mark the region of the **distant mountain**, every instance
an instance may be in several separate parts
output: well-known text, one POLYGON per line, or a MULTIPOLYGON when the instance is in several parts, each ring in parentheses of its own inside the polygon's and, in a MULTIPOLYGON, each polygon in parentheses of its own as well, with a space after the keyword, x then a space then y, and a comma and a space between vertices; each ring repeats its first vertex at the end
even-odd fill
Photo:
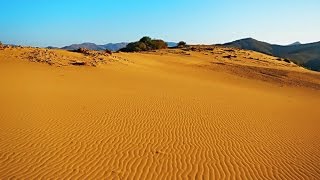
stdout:
POLYGON ((103 46, 97 45, 93 43, 84 43, 80 44, 74 44, 67 46, 61 48, 61 49, 68 50, 76 50, 80 48, 84 48, 92 50, 97 50, 97 51, 101 50, 105 50, 105 48, 103 46))
POLYGON ((224 46, 229 46, 244 49, 256 51, 271 55, 273 50, 272 45, 264 42, 258 41, 254 39, 250 38, 245 38, 247 39, 243 39, 239 40, 224 44, 224 46))
POLYGON ((296 42, 295 42, 291 44, 287 45, 290 46, 300 45, 302 44, 298 41, 296 42))
POLYGON ((94 43, 90 43, 74 44, 67 46, 61 48, 61 49, 68 50, 76 50, 80 48, 86 48, 86 49, 99 51, 108 49, 109 50, 113 51, 117 51, 122 48, 126 47, 128 43, 123 42, 121 43, 110 43, 103 45, 98 45, 94 43))
POLYGON ((174 42, 166 42, 169 48, 170 47, 176 47, 178 43, 174 42))
POLYGON ((107 49, 113 51, 117 51, 127 46, 128 43, 124 42, 120 43, 110 43, 103 45, 100 46, 103 47, 105 49, 107 49))
POLYGON ((275 45, 264 42, 259 41, 251 38, 245 38, 247 39, 243 39, 228 43, 224 44, 224 46, 230 47, 234 47, 249 50, 251 50, 271 55, 275 56, 289 59, 294 62, 305 67, 316 71, 320 71, 320 42, 318 42, 306 44, 295 43, 294 45, 283 46, 279 45, 275 45))

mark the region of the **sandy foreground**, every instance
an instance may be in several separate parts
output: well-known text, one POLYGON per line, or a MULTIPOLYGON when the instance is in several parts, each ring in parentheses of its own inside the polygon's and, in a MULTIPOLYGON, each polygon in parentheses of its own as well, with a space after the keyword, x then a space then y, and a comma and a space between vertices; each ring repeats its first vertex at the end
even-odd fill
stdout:
POLYGON ((269 56, 249 51, 216 48, 196 51, 168 50, 145 53, 118 53, 105 57, 95 59, 88 55, 58 50, 46 50, 42 59, 51 58, 62 59, 48 63, 47 61, 30 62, 38 59, 30 56, 35 54, 34 49, 26 48, 15 48, 0 50, 0 179, 175 179, 320 179, 320 118, 319 114, 320 92, 320 73, 312 72, 269 56), (90 61, 92 66, 76 66, 68 65, 69 58, 90 61))

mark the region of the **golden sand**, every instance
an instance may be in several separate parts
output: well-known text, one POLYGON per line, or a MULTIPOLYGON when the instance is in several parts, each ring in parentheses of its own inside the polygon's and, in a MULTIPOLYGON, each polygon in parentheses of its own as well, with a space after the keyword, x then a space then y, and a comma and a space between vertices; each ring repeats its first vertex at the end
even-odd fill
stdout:
POLYGON ((48 50, 54 54, 41 59, 51 58, 51 67, 45 60, 40 63, 30 62, 28 56, 35 52, 32 48, 15 48, 0 50, 0 179, 16 178, 21 179, 186 179, 320 179, 320 121, 319 113, 320 91, 320 74, 303 69, 293 64, 277 60, 273 57, 250 51, 217 48, 195 51, 167 50, 145 53, 117 53, 101 59, 61 50, 48 50), (68 63, 70 59, 94 62, 93 66, 72 66, 68 63))

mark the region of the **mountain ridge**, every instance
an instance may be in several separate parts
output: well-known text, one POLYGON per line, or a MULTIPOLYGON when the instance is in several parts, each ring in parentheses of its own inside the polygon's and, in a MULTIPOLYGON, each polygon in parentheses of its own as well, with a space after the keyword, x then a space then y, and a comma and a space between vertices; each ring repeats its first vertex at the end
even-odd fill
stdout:
POLYGON ((289 59, 295 63, 305 67, 312 70, 320 71, 320 41, 311 43, 304 44, 300 44, 296 43, 289 45, 280 45, 272 44, 251 38, 246 38, 223 44, 223 46, 232 47, 260 52, 266 54, 289 59))
POLYGON ((60 49, 69 50, 75 50, 80 48, 84 48, 92 50, 105 50, 102 45, 98 45, 94 43, 86 42, 85 43, 77 44, 73 44, 66 46, 65 46, 60 49))

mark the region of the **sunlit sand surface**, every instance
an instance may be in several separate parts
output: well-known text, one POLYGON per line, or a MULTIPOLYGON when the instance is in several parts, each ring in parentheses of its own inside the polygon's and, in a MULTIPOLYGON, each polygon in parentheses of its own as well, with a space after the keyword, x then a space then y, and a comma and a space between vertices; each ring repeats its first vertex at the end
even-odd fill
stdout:
POLYGON ((254 52, 234 49, 200 47, 192 50, 177 50, 173 49, 144 53, 117 53, 107 56, 95 57, 67 51, 38 49, 38 54, 31 48, 14 48, 0 50, 0 179, 162 179, 320 179, 320 121, 319 113, 320 91, 320 74, 306 70, 273 57, 254 52), (88 62, 85 66, 73 66, 71 62, 75 61, 88 62))

